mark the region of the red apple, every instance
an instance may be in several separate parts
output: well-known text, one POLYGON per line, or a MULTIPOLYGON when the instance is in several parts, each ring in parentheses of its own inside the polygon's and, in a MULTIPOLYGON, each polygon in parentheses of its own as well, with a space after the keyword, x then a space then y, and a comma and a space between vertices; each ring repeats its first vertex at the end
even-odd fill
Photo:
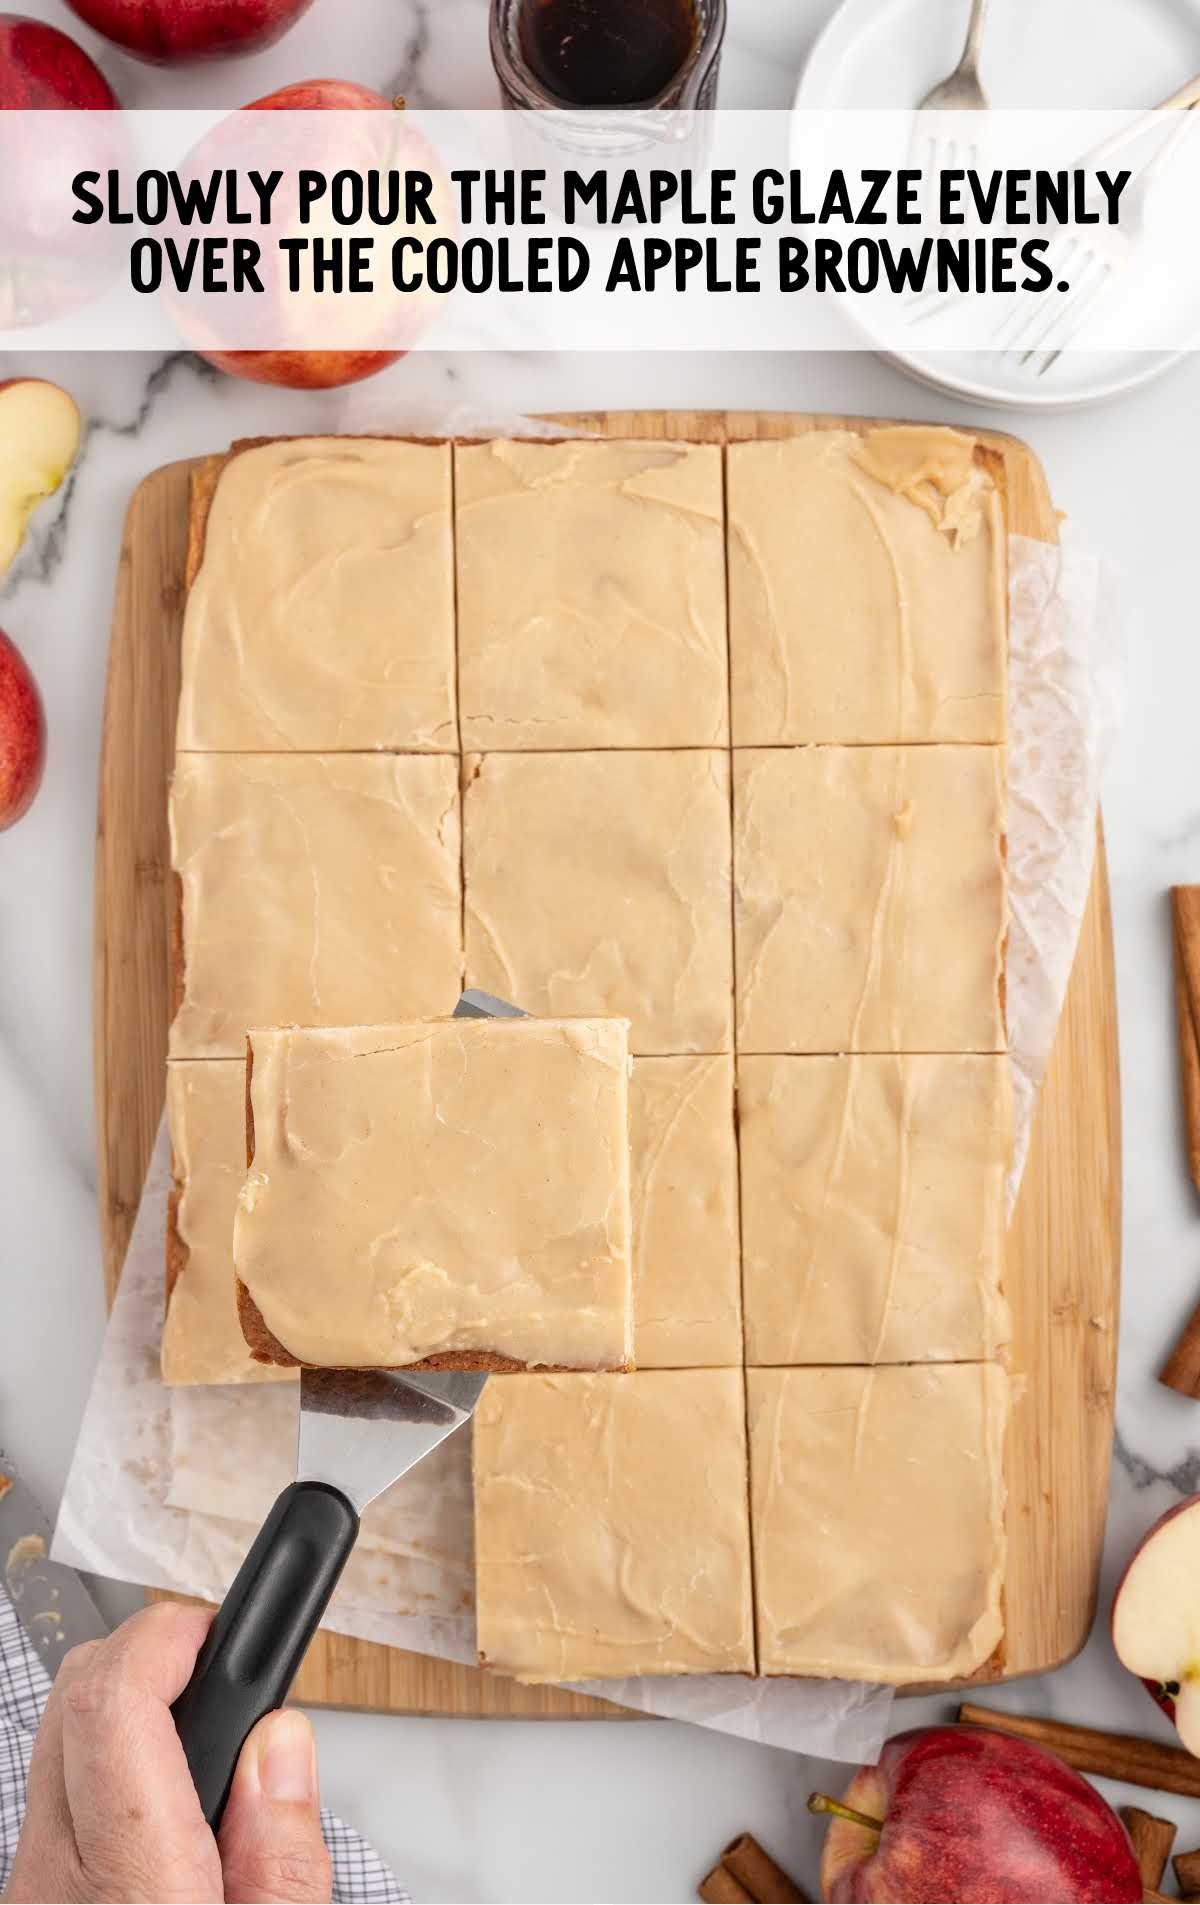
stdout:
POLYGON ((367 379, 405 355, 403 351, 383 352, 375 350, 350 351, 244 350, 225 351, 206 349, 199 353, 214 366, 242 380, 296 389, 320 389, 340 387, 367 379))
MULTIPOLYGON (((322 351, 279 350, 205 350, 201 353, 218 368, 245 380, 296 388, 333 388, 360 381, 384 369, 403 355, 402 351, 361 350, 322 351)), ((251 103, 245 111, 390 110, 393 103, 369 89, 352 82, 320 79, 293 83, 251 103)))
POLYGON ((1200 1591, 1197 1587, 1197 1564, 1200 1560, 1200 1496, 1193 1496, 1167 1510, 1145 1534, 1126 1567, 1114 1596, 1111 1619, 1112 1642, 1120 1662, 1144 1682, 1151 1696, 1174 1723, 1185 1749, 1200 1756, 1200 1591))
POLYGON ((32 803, 42 778, 45 750, 45 725, 40 695, 30 670, 13 642, 0 630, 0 831, 18 821, 32 803))
POLYGON ((0 110, 119 109, 119 101, 90 57, 62 31, 41 21, 9 13, 0 13, 0 110))
POLYGON ((141 59, 166 64, 262 50, 277 41, 307 10, 312 0, 67 0, 75 13, 95 30, 141 59))
POLYGON ((74 400, 56 384, 36 379, 15 379, 0 383, 0 575, 8 568, 20 545, 29 517, 36 506, 59 487, 76 454, 80 437, 80 415, 74 400))
POLYGON ((119 103, 99 69, 75 42, 50 24, 0 12, 0 250, 0 329, 33 325, 80 306, 101 293, 116 267, 113 234, 76 225, 62 190, 62 179, 84 169, 103 170, 122 161, 119 103), (34 110, 58 111, 52 149, 29 139, 26 121, 4 116, 34 110))
MULTIPOLYGON (((236 377, 263 383, 306 389, 343 386, 370 377, 405 355, 401 348, 379 349, 375 341, 384 333, 391 339, 403 325, 406 336, 423 323, 432 308, 432 294, 423 302, 384 290, 374 308, 368 300, 342 308, 337 319, 339 336, 345 339, 353 318, 363 326, 360 340, 341 349, 321 350, 282 347, 263 349, 225 349, 200 333, 211 317, 205 308, 187 318, 178 310, 181 323, 206 360, 236 377)), ((394 103, 357 83, 326 79, 297 82, 249 104, 245 112, 284 111, 394 111, 394 103)), ((412 134, 407 154, 390 153, 389 164, 414 166, 437 174, 436 163, 425 141, 412 134)), ((364 144, 360 169, 366 171, 380 160, 379 143, 374 136, 364 144)), ((237 127, 236 118, 226 124, 239 135, 237 162, 242 169, 247 162, 245 126, 237 127)), ((280 164, 277 135, 263 158, 267 166, 280 164)), ((305 149, 296 163, 319 167, 321 157, 305 149)), ((345 166, 347 154, 340 148, 336 156, 338 165, 345 166)), ((309 228, 320 233, 319 223, 309 228)))
POLYGON ((358 83, 331 79, 316 79, 292 83, 254 101, 245 107, 244 111, 291 110, 311 111, 322 110, 395 110, 395 102, 358 83))
POLYGON ((908 1731, 887 1741, 877 1766, 858 1770, 840 1803, 814 1794, 810 1809, 834 1812, 822 1852, 821 1883, 825 1900, 915 1905, 936 1901, 999 1901, 1008 1904, 1141 1901, 1143 1888, 1132 1844, 1119 1818, 1094 1788, 1055 1756, 1028 1742, 980 1728, 956 1725, 908 1731))

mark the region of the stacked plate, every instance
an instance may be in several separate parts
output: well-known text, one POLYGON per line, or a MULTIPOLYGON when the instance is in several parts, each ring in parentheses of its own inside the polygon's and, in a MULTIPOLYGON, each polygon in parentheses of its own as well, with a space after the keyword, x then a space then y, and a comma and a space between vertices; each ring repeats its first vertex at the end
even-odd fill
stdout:
MULTIPOLYGON (((1146 108, 1165 98, 1200 69, 1200 0, 1088 0, 1086 32, 1081 34, 1078 0, 991 0, 981 69, 989 101, 996 108, 1146 108)), ((892 108, 917 101, 954 67, 962 47, 968 11, 966 0, 843 0, 816 42, 804 70, 794 103, 799 110, 892 108)), ((1149 382, 1185 355, 1183 351, 1092 352, 1082 348, 1065 352, 1050 371, 1039 377, 1012 352, 882 351, 887 360, 925 384, 993 406, 1062 410, 1094 403, 1149 382)))

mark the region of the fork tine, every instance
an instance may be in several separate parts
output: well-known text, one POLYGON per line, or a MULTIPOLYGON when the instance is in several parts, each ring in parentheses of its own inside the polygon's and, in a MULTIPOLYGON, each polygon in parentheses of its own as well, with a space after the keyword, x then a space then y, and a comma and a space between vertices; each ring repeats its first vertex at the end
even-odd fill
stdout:
POLYGON ((1035 296, 1027 291, 1019 294, 1009 310, 1002 319, 995 334, 997 347, 1004 352, 1016 349, 1027 337, 1042 315, 1043 308, 1035 296))
POLYGON ((1038 327, 1043 315, 1041 308, 1030 295, 1026 306, 1021 315, 1021 320, 1016 329, 1009 334, 1001 347, 1007 353, 1020 350, 1027 346, 1036 348, 1037 339, 1040 334, 1038 327))
POLYGON ((1003 319, 996 333, 997 340, 1005 350, 1014 349, 1041 317, 1043 308, 1033 294, 1026 291, 1019 295, 1013 306, 1003 319))
POLYGON ((1045 355, 1035 374, 1044 375, 1060 357, 1086 323, 1088 316, 1112 274, 1106 260, 1098 259, 1099 271, 1089 273, 1087 280, 1081 282, 1079 291, 1059 315, 1057 340, 1053 349, 1049 349, 1048 343, 1044 344, 1045 355))
MULTIPOLYGON (((997 332, 997 338, 1004 340, 1003 349, 1014 349, 1036 324, 1037 320, 1045 316, 1047 308, 1043 300, 1048 294, 1025 293, 1002 322, 997 332)), ((1055 261, 1056 276, 1066 271, 1082 248, 1077 234, 1072 234, 1064 243, 1052 247, 1049 257, 1055 261)))
POLYGON ((934 286, 924 292, 917 294, 907 302, 906 311, 910 323, 925 323, 949 307, 954 294, 940 291, 934 286))
POLYGON ((1077 329, 1085 311, 1092 304, 1107 281, 1111 270, 1110 260, 1102 252, 1092 251, 1087 255, 1083 269, 1076 281, 1073 289, 1058 310, 1058 326, 1066 323, 1077 329))
POLYGON ((1056 345, 1054 356, 1059 355, 1071 337, 1076 334, 1084 315, 1108 277, 1108 265, 1097 253, 1091 253, 1072 295, 1064 304, 1054 311, 1021 358, 1022 364, 1028 363, 1040 352, 1049 351, 1052 338, 1056 345))
POLYGON ((1019 361, 1022 365, 1027 364, 1043 349, 1047 347, 1048 341, 1055 333, 1058 325, 1066 313, 1059 311, 1052 311, 1048 315, 1044 309, 1040 309, 1037 315, 1040 320, 1026 336, 1024 349, 1020 352, 1019 361))

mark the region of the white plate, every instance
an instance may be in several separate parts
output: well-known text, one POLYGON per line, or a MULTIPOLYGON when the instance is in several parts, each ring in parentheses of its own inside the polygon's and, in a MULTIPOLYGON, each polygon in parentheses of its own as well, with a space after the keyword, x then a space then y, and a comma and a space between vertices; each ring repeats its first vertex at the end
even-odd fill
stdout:
MULTIPOLYGON (((1200 0, 990 0, 981 66, 989 101, 999 108, 1153 106, 1200 70, 1200 0)), ((811 50, 794 102, 800 110, 912 105, 952 69, 962 48, 968 10, 967 0, 842 0, 811 50)), ((880 355, 921 382, 993 406, 1065 410, 1100 401, 1150 382, 1183 357, 1185 352, 1100 353, 1066 352, 1045 379, 1033 378, 1005 353, 928 352, 880 355)))

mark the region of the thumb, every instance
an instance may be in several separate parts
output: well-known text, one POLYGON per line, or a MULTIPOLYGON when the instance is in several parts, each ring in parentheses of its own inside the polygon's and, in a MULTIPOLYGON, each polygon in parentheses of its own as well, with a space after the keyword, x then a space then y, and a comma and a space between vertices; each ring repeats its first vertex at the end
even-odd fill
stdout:
POLYGON ((315 1743, 309 1722, 298 1710, 286 1709, 267 1714, 249 1734, 239 1758, 218 1838, 226 1900, 232 1905, 325 1905, 331 1894, 331 1865, 320 1831, 318 1782, 315 1743))

